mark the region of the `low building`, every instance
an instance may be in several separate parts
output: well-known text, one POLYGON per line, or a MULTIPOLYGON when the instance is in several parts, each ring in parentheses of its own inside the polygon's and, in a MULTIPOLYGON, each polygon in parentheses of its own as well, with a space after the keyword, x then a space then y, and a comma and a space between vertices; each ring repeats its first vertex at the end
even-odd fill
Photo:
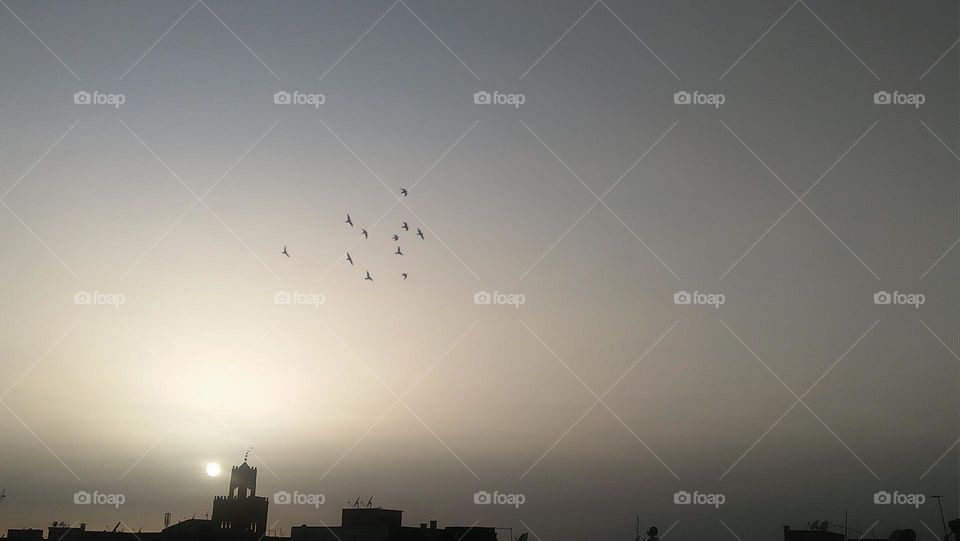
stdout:
POLYGON ((436 520, 414 527, 402 526, 402 511, 377 508, 343 508, 340 526, 304 526, 292 527, 290 541, 497 541, 496 529, 491 527, 473 527, 451 526, 439 528, 436 520))

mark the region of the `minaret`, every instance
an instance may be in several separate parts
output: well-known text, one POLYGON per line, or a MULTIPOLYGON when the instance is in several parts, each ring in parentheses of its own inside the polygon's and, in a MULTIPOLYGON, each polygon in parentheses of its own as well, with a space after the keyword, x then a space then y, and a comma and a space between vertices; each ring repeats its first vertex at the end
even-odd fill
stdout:
POLYGON ((256 496, 256 489, 257 469, 249 466, 245 459, 242 465, 233 467, 231 471, 231 478, 228 497, 232 498, 243 499, 256 496))
POLYGON ((243 536, 262 537, 266 532, 268 504, 267 498, 256 496, 257 469, 248 465, 248 451, 242 464, 231 469, 231 476, 228 495, 215 497, 214 501, 212 521, 215 528, 235 536, 243 536))

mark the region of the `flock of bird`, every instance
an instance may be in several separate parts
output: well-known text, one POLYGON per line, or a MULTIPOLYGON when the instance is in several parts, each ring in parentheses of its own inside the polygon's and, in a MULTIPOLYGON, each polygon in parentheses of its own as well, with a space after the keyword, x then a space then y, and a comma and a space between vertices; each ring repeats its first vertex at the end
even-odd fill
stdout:
MULTIPOLYGON (((400 232, 391 235, 391 240, 397 243, 394 255, 402 256, 404 255, 399 244, 400 236, 400 232)), ((405 232, 410 232, 410 226, 406 221, 402 221, 400 228, 405 232)), ((365 240, 369 240, 369 233, 366 228, 361 228, 360 233, 365 240)), ((349 213, 347 213, 345 222, 352 228, 355 226, 349 213)), ((368 269, 363 280, 374 282, 374 279, 368 269)), ((345 260, 354 266, 354 261, 349 251, 347 251, 345 260)), ((416 228, 416 234, 421 240, 425 240, 425 236, 420 228, 416 228)), ((401 188, 400 193, 402 197, 407 197, 409 191, 405 188, 401 188)), ((281 253, 287 257, 291 257, 285 244, 281 253)), ((407 280, 409 275, 405 271, 399 274, 403 280, 407 280)))

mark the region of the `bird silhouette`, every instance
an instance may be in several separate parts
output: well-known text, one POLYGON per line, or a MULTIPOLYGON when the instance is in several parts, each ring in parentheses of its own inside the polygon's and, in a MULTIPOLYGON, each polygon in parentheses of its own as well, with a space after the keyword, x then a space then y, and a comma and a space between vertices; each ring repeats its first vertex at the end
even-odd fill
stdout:
POLYGON ((407 223, 408 222, 402 222, 402 227, 405 231, 409 231, 409 227, 407 223))
POLYGON ((345 223, 349 224, 352 228, 354 225, 351 218, 349 214, 347 214, 347 219, 346 217, 345 223))
POLYGON ((406 273, 401 273, 401 275, 405 281, 408 277, 408 274, 406 273))
POLYGON ((399 240, 399 238, 397 234, 395 234, 392 236, 392 240, 397 241, 399 240))
POLYGON ((422 232, 418 227, 417 229, 417 236, 419 236, 423 241, 424 237, 424 236, 422 232))
POLYGON ((354 264, 352 259, 348 251, 346 255, 346 260, 352 265, 354 264))
POLYGON ((290 256, 290 255, 287 250, 287 246, 286 248, 285 244, 281 253, 289 258, 290 256))
POLYGON ((373 279, 370 274, 369 271, 366 271, 366 277, 363 279, 366 280, 373 281, 373 279))
POLYGON ((361 232, 365 239, 369 238, 368 237, 368 233, 366 229, 362 229, 362 231, 361 232))
POLYGON ((406 188, 401 188, 400 192, 402 196, 406 197, 408 194, 408 192, 406 188))
POLYGON ((397 246, 397 251, 396 249, 395 255, 400 255, 402 256, 403 254, 399 246, 397 246))

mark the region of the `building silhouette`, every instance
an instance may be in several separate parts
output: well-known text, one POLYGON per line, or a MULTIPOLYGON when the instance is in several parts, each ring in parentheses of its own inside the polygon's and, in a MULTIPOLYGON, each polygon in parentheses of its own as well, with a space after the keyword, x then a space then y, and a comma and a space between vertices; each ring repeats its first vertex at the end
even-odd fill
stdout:
MULTIPOLYGON (((257 469, 250 466, 245 459, 241 465, 232 467, 228 495, 214 497, 211 518, 192 518, 166 526, 159 532, 133 532, 120 530, 121 522, 111 531, 88 530, 85 522, 76 527, 57 522, 47 528, 46 541, 497 541, 496 529, 492 527, 450 527, 440 528, 435 520, 412 527, 402 526, 402 511, 368 507, 342 508, 341 526, 312 526, 304 525, 292 528, 290 537, 268 536, 267 523, 269 499, 257 495, 257 469)), ((5 541, 44 541, 42 529, 9 529, 5 541)))
POLYGON ((232 468, 228 496, 217 496, 214 500, 211 520, 214 528, 222 532, 239 533, 250 532, 259 536, 266 533, 268 506, 268 498, 256 496, 257 469, 250 467, 245 459, 242 465, 232 468))

